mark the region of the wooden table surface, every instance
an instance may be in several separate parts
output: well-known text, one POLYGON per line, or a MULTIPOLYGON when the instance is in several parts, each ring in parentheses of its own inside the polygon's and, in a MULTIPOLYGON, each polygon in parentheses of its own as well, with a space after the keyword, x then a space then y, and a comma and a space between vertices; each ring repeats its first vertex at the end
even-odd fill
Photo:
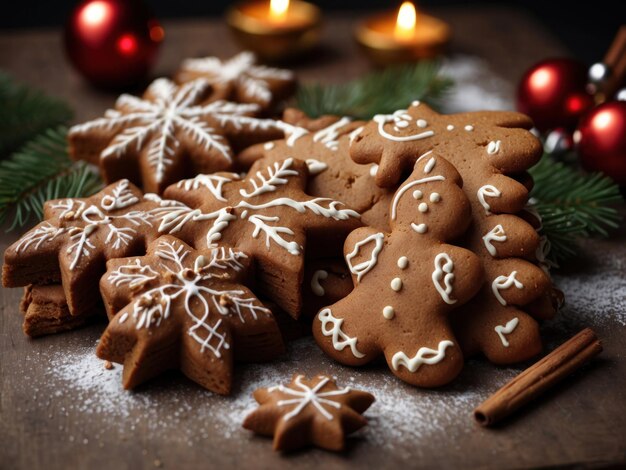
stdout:
MULTIPOLYGON (((623 229, 609 240, 585 242, 578 262, 555 276, 570 302, 558 319, 543 326, 549 350, 585 326, 593 327, 606 344, 602 357, 514 419, 498 429, 481 429, 471 421, 471 409, 520 370, 513 368, 497 368, 481 361, 471 361, 455 384, 438 391, 420 391, 404 385, 378 367, 356 370, 332 364, 307 338, 291 345, 288 357, 270 365, 238 367, 234 396, 226 398, 211 395, 173 372, 131 393, 120 390, 119 367, 106 372, 92 352, 103 325, 96 325, 70 333, 29 341, 22 333, 18 305, 21 289, 0 291, 0 468, 56 469, 75 468, 164 468, 203 467, 281 468, 296 464, 304 468, 385 467, 396 465, 429 468, 519 468, 552 466, 626 464, 626 295, 626 233, 623 229), (282 456, 272 453, 269 440, 253 437, 239 427, 242 418, 251 405, 250 392, 254 386, 286 379, 295 371, 332 373, 344 382, 370 390, 379 398, 367 413, 371 425, 351 441, 348 452, 337 455, 315 450, 282 456)), ((556 41, 527 17, 512 9, 441 9, 435 12, 454 27, 453 51, 483 57, 495 73, 514 83, 525 68, 539 59, 565 53, 556 41)), ((0 34, 0 68, 21 80, 67 100, 75 108, 77 120, 95 117, 112 104, 114 96, 91 89, 78 78, 64 61, 59 31, 29 31, 0 34)), ((323 48, 306 62, 293 65, 303 80, 338 81, 357 76, 368 68, 351 39, 354 15, 327 18, 323 48)), ((227 56, 237 50, 220 21, 196 20, 165 23, 166 39, 156 74, 170 74, 183 57, 211 54, 227 56)), ((1 250, 16 238, 16 234, 0 235, 1 250)))

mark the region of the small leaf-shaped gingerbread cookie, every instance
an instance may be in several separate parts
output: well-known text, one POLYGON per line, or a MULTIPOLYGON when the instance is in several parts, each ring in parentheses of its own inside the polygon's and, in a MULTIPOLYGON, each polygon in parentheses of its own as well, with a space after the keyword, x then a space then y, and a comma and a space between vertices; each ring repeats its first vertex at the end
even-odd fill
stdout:
POLYGON ((247 416, 243 424, 244 428, 263 435, 274 436, 274 450, 281 451, 295 450, 311 444, 327 450, 340 451, 345 447, 345 436, 365 426, 368 421, 361 415, 374 401, 372 394, 347 387, 339 388, 332 378, 320 375, 309 380, 302 375, 296 374, 289 385, 281 385, 259 389, 254 392, 254 397, 260 406, 247 416))
POLYGON ((391 232, 387 233, 368 227, 358 229, 351 233, 345 243, 344 253, 351 271, 355 288, 346 298, 320 311, 313 326, 315 339, 326 353, 344 364, 353 365, 367 364, 383 353, 392 372, 401 379, 416 386, 433 387, 449 383, 463 367, 463 354, 449 324, 449 312, 470 300, 484 282, 479 259, 468 250, 444 243, 462 236, 471 221, 470 205, 460 186, 461 178, 453 166, 441 157, 429 155, 417 162, 412 174, 394 195, 390 209, 391 232))

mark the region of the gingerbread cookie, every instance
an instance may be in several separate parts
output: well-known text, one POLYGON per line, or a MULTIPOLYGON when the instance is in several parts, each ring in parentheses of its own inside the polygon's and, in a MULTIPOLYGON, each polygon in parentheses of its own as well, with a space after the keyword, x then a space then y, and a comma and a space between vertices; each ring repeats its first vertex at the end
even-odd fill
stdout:
POLYGON ((105 260, 144 252, 146 242, 158 236, 157 227, 153 224, 149 211, 157 206, 154 202, 145 199, 140 191, 127 180, 122 180, 87 198, 71 198, 47 201, 44 206, 44 220, 25 234, 5 251, 3 271, 3 286, 8 287, 62 283, 70 314, 76 316, 89 313, 99 302, 98 281, 105 268, 105 260))
POLYGON ((406 110, 400 110, 391 115, 376 116, 354 140, 350 150, 353 160, 364 164, 379 163, 376 180, 380 186, 394 186, 418 157, 432 153, 446 157, 457 169, 465 182, 463 188, 472 203, 473 223, 463 245, 480 256, 487 279, 480 293, 454 316, 456 333, 466 355, 483 352, 491 361, 503 364, 526 360, 542 349, 537 322, 527 314, 540 318, 553 316, 557 306, 551 301, 553 290, 549 277, 537 264, 536 255, 540 241, 533 227, 521 218, 514 215, 525 207, 532 182, 525 171, 540 159, 542 152, 541 144, 527 129, 532 126, 530 119, 518 113, 502 112, 481 112, 450 115, 439 115, 423 104, 416 102, 406 110))
MULTIPOLYGON (((303 287, 303 303, 302 318, 311 320, 321 308, 336 302, 347 296, 354 289, 350 272, 343 258, 332 258, 312 259, 306 260, 303 287)), ((307 332, 310 333, 310 327, 307 332)))
POLYGON ((307 193, 316 196, 329 197, 341 201, 361 214, 363 222, 368 225, 383 229, 388 228, 388 207, 394 191, 378 187, 375 183, 377 165, 360 165, 351 160, 349 152, 350 142, 363 130, 364 122, 352 120, 346 117, 326 116, 313 120, 306 117, 301 111, 289 109, 284 112, 283 120, 297 127, 284 139, 253 146, 243 151, 237 158, 245 165, 262 158, 265 162, 276 162, 292 157, 306 162, 311 176, 307 186, 307 193))
POLYGON ((75 316, 71 314, 68 308, 63 287, 59 285, 36 286, 30 285, 24 288, 24 294, 20 303, 20 311, 24 315, 23 328, 24 333, 32 338, 72 330, 84 326, 103 314, 103 308, 96 308, 83 315, 75 316))
POLYGON ((235 165, 233 147, 244 147, 260 141, 279 138, 288 126, 278 121, 253 117, 260 110, 255 104, 239 104, 223 101, 206 102, 212 91, 211 85, 203 79, 194 80, 179 86, 162 77, 153 82, 141 98, 125 94, 119 97, 114 109, 106 111, 104 117, 72 127, 69 132, 70 154, 75 159, 85 160, 99 165, 105 182, 111 182, 121 178, 127 178, 140 185, 147 192, 161 193, 165 187, 183 178, 197 174, 232 169, 235 165))
POLYGON ((346 436, 365 426, 368 422, 362 415, 376 399, 369 393, 353 389, 349 387, 339 388, 334 379, 321 375, 308 380, 302 374, 295 374, 290 384, 258 389, 254 392, 254 398, 261 405, 244 419, 243 427, 262 435, 274 437, 273 448, 277 451, 292 451, 311 445, 331 451, 340 451, 344 449, 346 436))
POLYGON ((101 282, 101 289, 107 311, 112 318, 97 347, 97 356, 103 359, 124 364, 123 381, 124 388, 132 388, 168 369, 179 368, 187 377, 206 388, 220 394, 228 394, 231 388, 234 360, 251 361, 271 360, 283 352, 283 345, 279 330, 271 313, 241 282, 246 278, 251 259, 244 253, 225 247, 195 250, 173 236, 165 235, 149 244, 146 256, 111 260, 107 264, 108 269, 101 282))
POLYGON ((197 212, 180 211, 177 207, 163 208, 160 215, 161 225, 177 228, 175 234, 198 248, 224 244, 235 247, 249 254, 256 262, 258 270, 258 292, 276 303, 296 319, 302 310, 301 287, 303 276, 305 254, 319 256, 337 254, 346 235, 360 224, 358 213, 329 198, 312 197, 304 192, 309 177, 306 163, 291 158, 271 164, 258 161, 244 178, 232 173, 218 173, 210 175, 200 175, 171 186, 165 192, 166 197, 180 201, 192 208, 197 212))
POLYGON ((255 103, 265 110, 290 97, 296 89, 296 80, 292 71, 273 68, 257 64, 257 59, 253 53, 244 51, 229 59, 223 61, 216 57, 211 57, 188 59, 183 62, 175 77, 177 83, 183 83, 201 78, 209 82, 213 87, 213 98, 223 99, 241 103, 255 103))
POLYGON ((337 303, 321 310, 314 323, 313 330, 316 341, 328 355, 347 365, 363 365, 384 354, 392 373, 412 385, 427 387, 439 386, 450 382, 463 368, 463 354, 449 324, 449 314, 472 298, 484 281, 479 259, 472 252, 444 242, 459 239, 471 222, 470 204, 461 187, 461 178, 452 165, 439 156, 430 155, 416 162, 414 171, 406 182, 396 191, 390 207, 391 231, 387 233, 368 227, 358 229, 350 234, 346 241, 344 251, 355 287, 351 294, 337 303))

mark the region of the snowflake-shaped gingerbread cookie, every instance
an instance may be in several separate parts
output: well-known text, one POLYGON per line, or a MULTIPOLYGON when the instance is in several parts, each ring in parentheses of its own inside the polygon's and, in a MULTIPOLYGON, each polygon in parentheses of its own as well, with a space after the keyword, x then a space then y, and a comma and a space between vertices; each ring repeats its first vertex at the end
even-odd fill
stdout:
POLYGON ((146 192, 161 193, 164 188, 178 180, 199 173, 207 173, 230 169, 235 165, 233 145, 254 143, 280 137, 285 129, 290 127, 279 121, 253 117, 260 110, 255 104, 240 104, 224 101, 207 102, 211 92, 211 85, 203 79, 194 80, 179 86, 167 79, 161 78, 152 83, 142 98, 124 94, 119 97, 114 109, 108 110, 103 117, 72 127, 69 132, 70 152, 73 158, 86 160, 99 165, 104 179, 109 182, 125 177, 140 184, 146 192))
POLYGON ((262 435, 274 436, 273 445, 275 451, 292 451, 309 445, 313 445, 327 450, 338 451, 344 449, 346 435, 351 434, 366 425, 367 421, 362 415, 374 401, 374 396, 369 393, 353 389, 349 387, 339 388, 333 379, 327 376, 320 375, 308 380, 302 374, 295 374, 290 384, 259 389, 254 392, 254 397, 260 406, 246 417, 243 427, 262 435))
POLYGON ((273 68, 257 64, 257 59, 253 53, 245 51, 227 60, 221 60, 216 57, 211 57, 188 59, 184 61, 176 75, 176 80, 181 83, 200 78, 207 80, 213 87, 213 98, 225 99, 243 103, 254 103, 266 109, 290 96, 295 89, 296 83, 294 73, 288 70, 273 68))
POLYGON ((250 260, 245 253, 224 247, 196 251, 175 237, 163 236, 149 244, 147 256, 112 260, 107 263, 108 270, 102 280, 101 291, 111 320, 98 345, 97 354, 103 359, 124 364, 123 384, 125 388, 132 388, 170 368, 178 368, 193 381, 216 393, 228 394, 231 388, 234 359, 260 361, 272 359, 284 351, 279 330, 271 313, 241 282, 245 279, 250 260))

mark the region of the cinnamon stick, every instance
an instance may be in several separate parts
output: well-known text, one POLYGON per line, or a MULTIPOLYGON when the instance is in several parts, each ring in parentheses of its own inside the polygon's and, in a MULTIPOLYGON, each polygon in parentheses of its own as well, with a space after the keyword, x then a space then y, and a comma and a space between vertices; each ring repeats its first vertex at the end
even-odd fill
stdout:
POLYGON ((614 40, 604 58, 603 63, 607 65, 611 72, 606 83, 601 86, 601 91, 605 99, 611 99, 624 82, 626 75, 626 25, 622 25, 619 29, 614 40))
POLYGON ((592 329, 586 328, 536 363, 514 378, 475 409, 474 416, 478 423, 484 426, 490 426, 506 417, 528 402, 534 399, 558 382, 573 372, 602 351, 602 344, 592 329))

